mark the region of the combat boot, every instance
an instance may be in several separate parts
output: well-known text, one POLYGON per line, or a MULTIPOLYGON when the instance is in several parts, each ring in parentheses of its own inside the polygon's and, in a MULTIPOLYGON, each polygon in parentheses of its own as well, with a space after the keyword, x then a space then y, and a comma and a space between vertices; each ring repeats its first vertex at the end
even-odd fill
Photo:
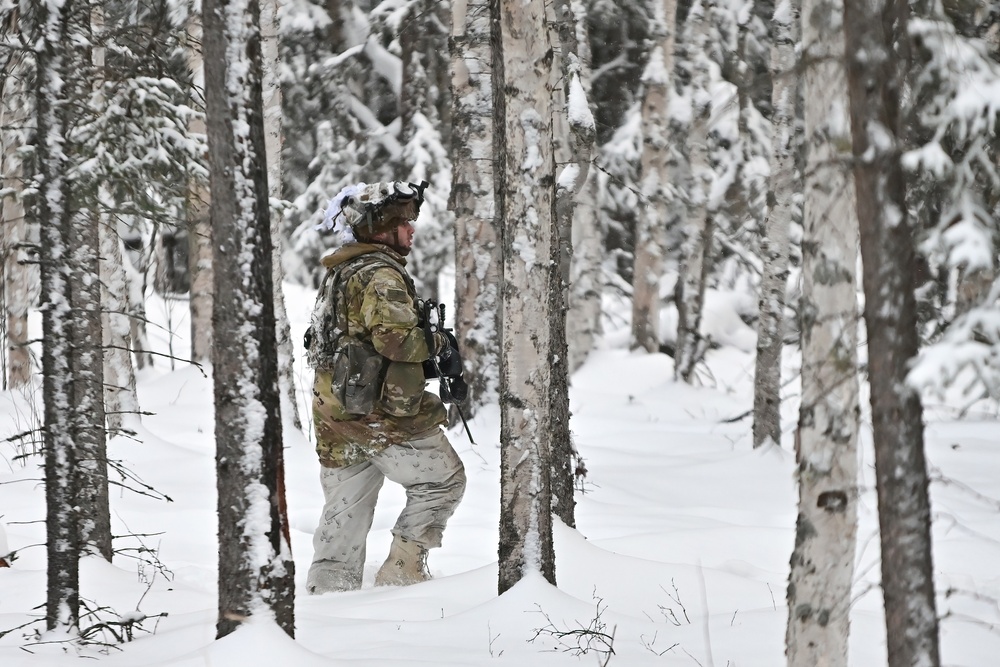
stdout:
POLYGON ((402 586, 426 581, 431 578, 427 566, 427 549, 422 545, 399 536, 394 536, 388 557, 376 575, 375 586, 397 585, 402 586))

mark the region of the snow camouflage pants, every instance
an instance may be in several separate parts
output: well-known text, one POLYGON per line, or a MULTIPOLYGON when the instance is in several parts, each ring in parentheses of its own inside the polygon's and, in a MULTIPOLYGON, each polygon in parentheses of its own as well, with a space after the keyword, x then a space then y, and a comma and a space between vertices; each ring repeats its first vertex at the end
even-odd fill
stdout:
POLYGON ((466 479, 463 463, 441 430, 427 436, 391 446, 364 462, 346 467, 321 468, 321 482, 326 502, 313 540, 314 556, 307 578, 307 589, 312 593, 357 589, 361 587, 366 556, 366 539, 372 525, 377 497, 385 478, 403 485, 406 495, 406 504, 392 530, 392 534, 431 548, 440 547, 445 526, 464 494, 466 479))

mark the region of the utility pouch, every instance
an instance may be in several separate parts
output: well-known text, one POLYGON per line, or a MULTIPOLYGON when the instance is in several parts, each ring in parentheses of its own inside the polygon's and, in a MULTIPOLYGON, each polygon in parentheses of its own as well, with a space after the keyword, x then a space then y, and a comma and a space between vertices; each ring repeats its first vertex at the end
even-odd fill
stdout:
POLYGON ((345 412, 355 415, 366 415, 373 412, 376 400, 381 393, 383 358, 372 347, 351 338, 336 354, 332 374, 332 393, 343 405, 345 412))

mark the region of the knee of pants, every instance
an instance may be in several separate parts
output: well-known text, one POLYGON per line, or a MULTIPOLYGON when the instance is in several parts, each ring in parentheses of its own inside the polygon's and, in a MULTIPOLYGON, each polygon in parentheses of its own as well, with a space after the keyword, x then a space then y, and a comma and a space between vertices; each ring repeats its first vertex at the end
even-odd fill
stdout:
POLYGON ((463 463, 460 460, 458 466, 451 478, 449 485, 454 491, 456 498, 460 500, 463 496, 467 485, 467 477, 463 463))

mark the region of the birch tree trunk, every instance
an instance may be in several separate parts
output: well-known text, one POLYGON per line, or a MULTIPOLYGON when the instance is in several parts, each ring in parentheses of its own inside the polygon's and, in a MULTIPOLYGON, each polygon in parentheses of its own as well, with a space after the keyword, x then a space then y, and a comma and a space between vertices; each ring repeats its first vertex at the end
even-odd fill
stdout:
MULTIPOLYGON (((200 178, 190 176, 185 210, 188 234, 189 291, 191 358, 194 362, 208 362, 211 358, 213 343, 212 314, 213 307, 212 232, 210 217, 211 192, 200 178)), ((202 32, 201 15, 193 13, 188 23, 188 47, 186 53, 191 74, 194 94, 192 102, 196 108, 204 108, 204 62, 202 56, 202 32)), ((190 121, 188 133, 205 135, 206 130, 204 120, 198 119, 190 121)))
POLYGON ((677 0, 653 0, 650 9, 653 20, 654 46, 642 77, 645 92, 642 104, 643 145, 641 159, 641 190, 645 201, 639 213, 635 235, 632 311, 632 348, 654 353, 660 350, 660 281, 664 272, 664 256, 666 249, 666 228, 670 218, 668 204, 675 195, 672 191, 668 174, 671 147, 668 139, 670 91, 673 79, 676 14, 677 0))
MULTIPOLYGON (((279 45, 278 0, 261 0, 261 18, 264 116, 267 172, 270 199, 274 201, 282 200, 282 170, 281 153, 283 144, 282 121, 282 102, 279 73, 280 68, 279 45)), ((289 320, 283 294, 284 271, 283 266, 282 219, 280 211, 271 209, 271 234, 273 251, 272 276, 279 380, 283 397, 282 412, 291 418, 294 428, 302 429, 296 393, 294 370, 294 351, 289 320)))
MULTIPOLYGON (((103 359, 105 413, 109 431, 114 433, 122 430, 126 421, 133 425, 139 424, 139 409, 134 368, 131 357, 131 333, 128 318, 125 314, 127 307, 127 283, 120 240, 114 223, 106 213, 114 206, 110 194, 103 185, 98 185, 96 217, 99 264, 101 313, 100 323, 103 359)), ((104 7, 95 3, 91 8, 92 31, 95 36, 95 45, 92 50, 92 60, 98 79, 94 84, 95 97, 102 96, 101 87, 105 78, 105 50, 101 36, 104 32, 104 7)))
POLYGON ((681 250, 681 267, 677 287, 678 325, 675 358, 675 377, 687 383, 691 382, 695 367, 704 355, 706 343, 700 332, 704 298, 709 267, 714 224, 708 210, 708 195, 713 177, 708 159, 708 127, 712 110, 708 89, 710 84, 708 54, 710 23, 707 15, 708 5, 699 1, 690 9, 688 31, 691 43, 686 50, 692 61, 692 91, 693 119, 687 139, 691 176, 689 196, 681 250))
POLYGON ((588 357, 602 332, 601 322, 603 283, 602 270, 605 248, 605 236, 598 218, 598 205, 596 200, 597 182, 596 171, 590 170, 587 181, 578 196, 571 233, 573 251, 566 323, 568 351, 568 372, 571 374, 581 367, 588 357))
POLYGON ((922 406, 918 392, 907 383, 907 373, 918 350, 914 285, 915 253, 912 227, 904 199, 905 181, 902 166, 903 138, 901 99, 909 49, 907 36, 908 6, 905 0, 846 0, 844 7, 847 67, 858 218, 860 224, 871 400, 882 561, 882 577, 890 667, 935 667, 941 663, 932 565, 930 504, 924 447, 922 406))
POLYGON ((846 165, 850 130, 843 63, 843 14, 839 5, 815 0, 804 0, 802 9, 806 148, 802 252, 803 256, 801 301, 802 395, 797 436, 799 508, 788 590, 789 618, 786 639, 789 666, 847 666, 849 622, 857 527, 857 446, 859 413, 857 369, 857 219, 852 208, 854 195, 846 165))
POLYGON ((553 350, 549 321, 553 289, 552 274, 543 267, 552 258, 552 175, 551 94, 546 85, 550 78, 551 48, 545 26, 545 8, 542 0, 511 3, 491 0, 493 59, 494 142, 497 165, 496 198, 502 254, 500 314, 501 340, 501 504, 498 590, 503 593, 529 573, 537 572, 555 584, 555 561, 552 542, 550 417, 549 373, 553 350))
POLYGON ((3 290, 6 324, 6 374, 4 378, 4 389, 18 389, 28 385, 32 372, 28 332, 28 317, 33 295, 37 290, 37 273, 25 260, 29 255, 25 246, 29 243, 28 224, 20 193, 24 188, 23 166, 18 151, 24 147, 29 112, 23 67, 15 65, 5 73, 0 94, 4 102, 0 107, 0 127, 3 133, 0 160, 0 189, 10 189, 14 192, 0 200, 0 232, 2 239, 4 281, 3 290))
POLYGON ((213 348, 217 454, 219 538, 219 611, 217 637, 231 633, 249 616, 270 616, 291 636, 294 631, 294 572, 283 489, 282 432, 275 334, 271 231, 265 158, 259 6, 255 0, 205 0, 203 7, 206 98, 214 239, 225 240, 213 246, 215 300, 213 318, 216 343, 213 348))
POLYGON ((76 416, 71 357, 73 338, 69 232, 71 221, 65 176, 68 166, 67 155, 59 148, 65 143, 68 107, 63 97, 63 84, 69 76, 71 63, 65 52, 70 48, 72 32, 68 25, 71 14, 77 9, 74 0, 69 0, 58 8, 48 5, 38 5, 37 26, 41 34, 36 41, 36 142, 35 151, 40 195, 37 199, 37 218, 47 222, 40 229, 40 258, 44 344, 42 356, 44 413, 43 439, 45 456, 47 585, 46 622, 47 629, 76 634, 79 624, 79 595, 80 511, 78 503, 77 451, 74 441, 74 428, 76 416))
POLYGON ((453 101, 453 171, 449 207, 455 215, 455 252, 456 256, 455 325, 461 347, 469 393, 466 404, 469 418, 483 405, 495 402, 499 396, 499 337, 497 316, 499 304, 499 248, 494 205, 492 102, 490 59, 490 18, 487 5, 465 0, 452 0, 453 20, 451 41, 453 101))
POLYGON ((763 271, 760 284, 754 386, 753 447, 760 447, 768 443, 781 445, 781 369, 783 341, 785 297, 789 272, 789 235, 794 209, 794 197, 801 187, 794 160, 800 143, 796 130, 795 108, 800 78, 796 66, 796 49, 800 12, 800 0, 786 0, 777 5, 773 19, 774 37, 771 49, 772 101, 772 149, 770 191, 768 195, 768 211, 762 243, 763 271))

